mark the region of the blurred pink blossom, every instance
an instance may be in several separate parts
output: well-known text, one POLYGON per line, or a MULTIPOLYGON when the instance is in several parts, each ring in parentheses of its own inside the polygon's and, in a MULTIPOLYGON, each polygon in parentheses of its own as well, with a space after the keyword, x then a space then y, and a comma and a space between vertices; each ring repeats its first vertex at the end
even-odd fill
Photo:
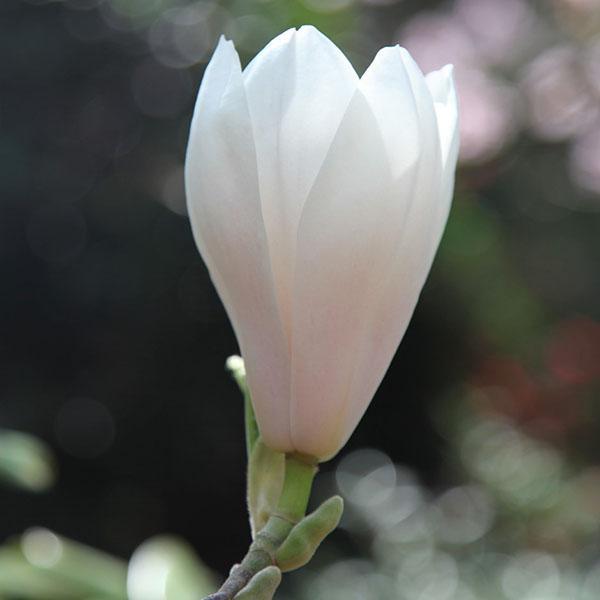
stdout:
POLYGON ((576 139, 570 150, 569 165, 571 177, 581 188, 600 194, 600 122, 596 126, 587 131, 576 139))
POLYGON ((568 139, 586 130, 594 121, 598 115, 598 103, 591 93, 592 89, 585 75, 579 52, 571 46, 556 46, 545 51, 534 59, 526 68, 521 82, 521 86, 527 100, 530 125, 533 131, 540 137, 547 140, 556 141, 568 139))
POLYGON ((452 63, 458 70, 462 66, 474 67, 481 65, 476 48, 463 23, 452 15, 448 14, 429 12, 425 12, 417 15, 398 31, 397 37, 401 45, 406 47, 424 72, 438 69, 448 63, 452 63))
POLYGON ((454 9, 454 13, 464 24, 476 48, 493 64, 506 64, 512 62, 519 53, 531 42, 537 22, 536 17, 526 2, 522 0, 457 0, 454 9))
POLYGON ((452 14, 430 12, 419 14, 400 30, 398 36, 400 43, 408 49, 424 72, 436 69, 448 62, 455 64, 455 77, 459 99, 461 144, 460 162, 479 163, 493 158, 513 135, 515 130, 514 105, 514 96, 509 88, 484 73, 481 53, 477 48, 463 20, 452 14))
POLYGON ((516 133, 516 120, 514 112, 515 100, 513 91, 507 86, 481 72, 473 70, 462 70, 457 73, 457 89, 459 100, 461 147, 460 158, 461 162, 472 163, 481 163, 494 157, 516 133))
POLYGON ((600 103, 600 39, 598 39, 588 47, 584 53, 584 58, 583 56, 585 74, 590 85, 593 91, 596 95, 599 103, 600 103))

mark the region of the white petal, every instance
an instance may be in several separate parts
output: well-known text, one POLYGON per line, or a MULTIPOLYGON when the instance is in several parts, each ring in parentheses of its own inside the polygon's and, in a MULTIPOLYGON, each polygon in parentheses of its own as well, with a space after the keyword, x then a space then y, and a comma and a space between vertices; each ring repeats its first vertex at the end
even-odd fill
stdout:
MULTIPOLYGON (((441 237, 444 228, 447 220, 454 189, 455 172, 459 149, 458 106, 457 96, 453 78, 453 65, 447 65, 440 70, 427 74, 426 80, 434 101, 441 146, 442 158, 442 188, 439 208, 435 219, 434 230, 434 237, 441 237)), ((430 260, 432 260, 437 244, 430 250, 430 260)))
POLYGON ((447 65, 440 70, 429 73, 426 77, 426 81, 434 101, 437 119, 442 150, 442 156, 444 165, 451 159, 453 151, 457 150, 458 138, 458 108, 457 97, 453 79, 453 69, 452 65, 447 65))
POLYGON ((394 48, 384 48, 379 51, 372 63, 365 72, 360 81, 360 88, 370 105, 377 120, 391 161, 392 173, 394 177, 399 177, 418 160, 421 150, 421 144, 418 108, 408 73, 399 57, 398 47, 394 48))
POLYGON ((247 367, 248 379, 262 436, 273 447, 286 452, 292 449, 289 428, 289 355, 277 308, 266 236, 261 209, 254 142, 238 56, 231 42, 221 40, 204 76, 193 118, 186 160, 186 188, 189 213, 196 241, 233 324, 247 367))
POLYGON ((373 396, 383 377, 409 323, 428 272, 443 229, 441 214, 447 215, 447 205, 443 197, 442 155, 435 111, 431 95, 422 74, 406 50, 396 47, 391 50, 398 69, 403 65, 407 72, 416 101, 419 124, 421 147, 413 199, 410 203, 396 250, 392 267, 387 276, 381 283, 382 292, 372 310, 369 323, 365 327, 353 381, 346 430, 351 432, 362 416, 365 399, 373 396))
POLYGON ((290 30, 276 38, 248 65, 243 74, 255 138, 259 173, 259 184, 279 305, 288 334, 291 326, 291 290, 295 249, 296 231, 303 205, 316 177, 357 84, 357 75, 341 51, 327 38, 312 27, 306 26, 297 31, 290 30))
MULTIPOLYGON (((330 457, 340 448, 350 432, 346 430, 353 374, 363 337, 363 325, 381 292, 381 280, 390 267, 400 225, 389 216, 394 213, 395 192, 385 145, 371 109, 361 92, 357 91, 335 137, 322 169, 306 202, 299 227, 295 279, 292 347, 292 392, 291 423, 293 444, 298 451, 322 458, 330 457)), ((371 398, 365 398, 362 413, 371 398)))
POLYGON ((420 282, 419 289, 423 284, 428 273, 430 265, 430 250, 440 242, 433 233, 437 230, 436 224, 441 205, 440 198, 443 186, 443 151, 441 143, 436 110, 432 96, 424 76, 410 55, 404 48, 396 47, 398 55, 407 71, 416 100, 419 117, 420 135, 422 142, 422 151, 420 155, 414 197, 405 222, 405 228, 395 267, 402 273, 402 277, 416 278, 420 282))

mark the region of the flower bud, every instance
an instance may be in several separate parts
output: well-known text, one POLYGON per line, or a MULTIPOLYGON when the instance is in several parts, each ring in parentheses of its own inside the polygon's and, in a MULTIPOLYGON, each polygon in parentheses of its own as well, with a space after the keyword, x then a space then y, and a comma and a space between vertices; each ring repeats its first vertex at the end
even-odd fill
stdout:
POLYGON ((195 239, 233 325, 246 366, 247 378, 261 435, 267 446, 282 452, 295 452, 324 460, 334 455, 345 443, 368 406, 407 327, 440 240, 451 204, 458 147, 457 106, 451 66, 424 76, 406 50, 397 46, 382 49, 360 79, 340 49, 311 26, 285 32, 269 43, 243 71, 233 43, 221 39, 203 78, 192 122, 186 162, 186 184, 188 208, 195 239))

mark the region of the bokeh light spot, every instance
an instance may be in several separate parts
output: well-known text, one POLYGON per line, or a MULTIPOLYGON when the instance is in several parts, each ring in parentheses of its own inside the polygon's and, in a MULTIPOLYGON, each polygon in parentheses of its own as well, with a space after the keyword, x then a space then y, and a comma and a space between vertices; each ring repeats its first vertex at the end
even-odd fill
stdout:
POLYGON ((502 578, 502 587, 508 597, 515 600, 546 598, 554 598, 556 593, 560 590, 561 577, 559 568, 554 558, 548 554, 532 552, 526 552, 514 557, 505 568, 502 578))
POLYGON ((470 544, 481 538, 491 527, 494 516, 494 509, 490 498, 481 488, 472 485, 452 488, 440 496, 431 506, 433 523, 437 537, 446 542, 456 544, 470 544))
POLYGON ((594 122, 599 112, 598 103, 590 96, 590 87, 585 78, 584 67, 576 48, 568 45, 551 47, 539 55, 526 67, 521 84, 524 93, 528 101, 530 125, 539 137, 549 140, 564 140, 584 131, 594 122))
POLYGON ((383 453, 376 450, 368 449, 354 452, 343 458, 336 471, 336 481, 341 492, 348 501, 363 507, 383 504, 393 493, 396 483, 396 470, 391 460, 383 453))
POLYGON ((228 12, 215 2, 204 1, 190 4, 186 6, 172 8, 162 13, 151 26, 148 33, 148 40, 153 53, 157 60, 165 66, 176 68, 184 68, 200 62, 208 60, 219 36, 227 29, 230 18, 228 12))
POLYGON ((22 539, 21 545, 23 553, 27 560, 34 566, 44 568, 50 568, 57 564, 63 553, 63 545, 59 538, 49 530, 41 528, 33 528, 25 532, 22 539))

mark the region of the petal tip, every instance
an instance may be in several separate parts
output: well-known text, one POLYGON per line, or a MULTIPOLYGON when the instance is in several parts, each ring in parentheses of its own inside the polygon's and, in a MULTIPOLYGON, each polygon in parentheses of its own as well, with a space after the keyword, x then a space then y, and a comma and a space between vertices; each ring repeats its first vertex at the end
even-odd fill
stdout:
POLYGON ((234 47, 234 44, 232 40, 226 38, 225 34, 221 34, 219 37, 215 50, 216 50, 220 48, 230 47, 234 47))
POLYGON ((377 53, 377 55, 383 54, 384 55, 388 54, 400 56, 403 52, 407 52, 405 48, 399 44, 396 44, 391 46, 386 46, 380 49, 377 53))
POLYGON ((362 76, 360 80, 364 80, 372 74, 373 69, 378 69, 382 65, 390 64, 394 68, 398 68, 404 70, 405 67, 401 52, 404 49, 398 44, 384 47, 378 50, 369 67, 362 76))
POLYGON ((317 28, 313 25, 309 24, 306 24, 301 26, 297 29, 297 33, 303 36, 311 37, 317 39, 322 40, 324 39, 331 43, 330 38, 323 33, 317 28))
POLYGON ((268 45, 273 44, 277 45, 291 42, 295 38, 298 31, 294 26, 284 31, 275 37, 268 45))
POLYGON ((381 55, 385 56, 387 54, 393 55, 394 60, 400 59, 404 67, 413 70, 415 69, 422 74, 422 72, 416 61, 407 48, 397 43, 396 45, 384 47, 378 52, 377 56, 381 55))
POLYGON ((299 26, 296 31, 305 31, 313 33, 317 33, 321 35, 323 35, 314 25, 310 24, 306 24, 299 26))
POLYGON ((449 63, 439 69, 437 72, 441 78, 445 81, 446 85, 449 86, 454 83, 454 74, 455 68, 453 64, 449 63))
POLYGON ((402 46, 398 46, 402 58, 404 63, 407 64, 413 65, 419 69, 420 70, 417 63, 412 55, 407 48, 406 48, 402 46))
POLYGON ((426 79, 434 100, 443 104, 447 104, 450 102, 456 102, 456 91, 454 77, 454 65, 448 64, 440 69, 427 74, 426 79))
POLYGON ((211 59, 211 61, 220 56, 227 57, 226 60, 239 59, 238 54, 233 41, 226 38, 223 33, 219 38, 211 59))
POLYGON ((311 46, 316 47, 323 51, 333 51, 344 56, 345 60, 347 59, 342 51, 335 43, 335 42, 313 25, 308 24, 300 26, 297 33, 299 43, 304 43, 309 47, 311 46))

